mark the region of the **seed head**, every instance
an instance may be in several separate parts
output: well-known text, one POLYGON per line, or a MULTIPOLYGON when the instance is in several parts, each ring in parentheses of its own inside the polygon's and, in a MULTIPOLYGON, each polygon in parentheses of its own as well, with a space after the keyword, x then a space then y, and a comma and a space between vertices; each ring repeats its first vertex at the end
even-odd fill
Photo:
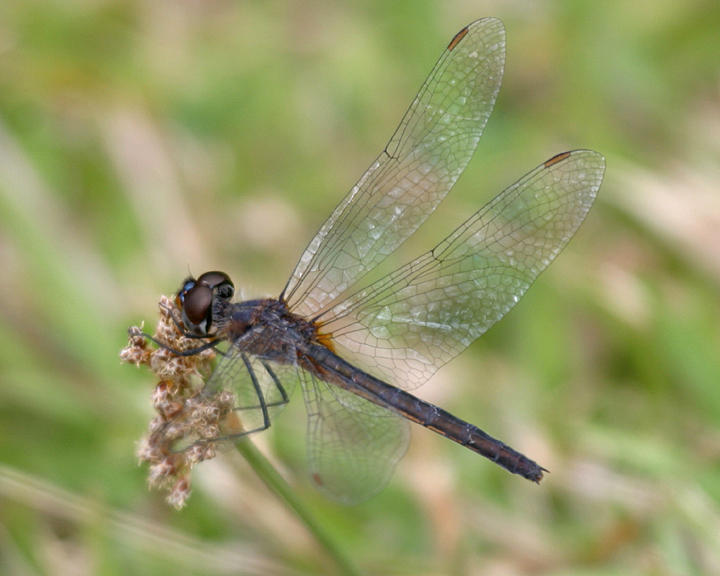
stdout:
POLYGON ((211 349, 184 356, 175 354, 200 347, 204 341, 185 337, 178 321, 180 314, 172 299, 162 295, 159 303, 160 317, 153 337, 163 348, 151 345, 139 326, 129 328, 129 343, 120 353, 121 361, 132 364, 148 366, 158 379, 152 395, 152 403, 156 413, 149 424, 147 435, 139 441, 136 452, 140 462, 148 464, 148 483, 151 487, 168 491, 167 502, 178 510, 183 507, 191 492, 191 470, 198 463, 216 456, 216 440, 221 434, 223 423, 232 412, 235 397, 226 391, 209 394, 203 390, 204 382, 211 374, 215 352, 211 349))

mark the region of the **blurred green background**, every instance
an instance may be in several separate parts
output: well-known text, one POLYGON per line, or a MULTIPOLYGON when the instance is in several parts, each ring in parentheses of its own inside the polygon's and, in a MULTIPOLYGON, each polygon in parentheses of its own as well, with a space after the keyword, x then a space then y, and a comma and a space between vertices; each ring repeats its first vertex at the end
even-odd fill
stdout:
POLYGON ((620 2, 423 0, 367 3, 60 0, 0 2, 0 574, 342 574, 338 560, 235 454, 199 466, 189 506, 177 513, 146 487, 146 470, 136 465, 135 444, 151 417, 152 374, 118 362, 128 325, 156 321, 158 296, 172 293, 187 273, 217 268, 229 272, 247 296, 278 294, 305 243, 386 142, 423 79, 456 31, 479 16, 498 16, 508 29, 505 81, 477 154, 454 191, 403 254, 426 249, 505 186, 554 153, 580 146, 604 152, 609 169, 598 202, 573 242, 515 310, 418 393, 510 443, 552 470, 540 487, 510 475, 471 452, 415 426, 410 450, 385 492, 363 505, 347 508, 328 501, 314 491, 304 473, 304 407, 299 394, 270 431, 254 438, 353 566, 367 574, 452 574, 683 575, 720 574, 720 3, 714 0, 620 2))

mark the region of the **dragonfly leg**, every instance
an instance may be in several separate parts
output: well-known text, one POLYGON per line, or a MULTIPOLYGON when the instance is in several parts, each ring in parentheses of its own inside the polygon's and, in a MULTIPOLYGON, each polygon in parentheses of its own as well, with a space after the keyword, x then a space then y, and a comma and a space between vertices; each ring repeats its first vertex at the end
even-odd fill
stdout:
POLYGON ((289 400, 288 394, 277 376, 271 368, 268 363, 263 361, 262 363, 264 367, 270 376, 277 389, 281 396, 281 399, 274 402, 267 405, 269 406, 278 406, 287 404, 289 400))
POLYGON ((128 333, 132 336, 140 336, 154 343, 159 347, 168 351, 178 356, 190 356, 195 355, 207 349, 215 348, 221 341, 216 339, 211 340, 198 347, 186 350, 178 350, 158 340, 148 333, 140 332, 135 332, 131 329, 128 333))

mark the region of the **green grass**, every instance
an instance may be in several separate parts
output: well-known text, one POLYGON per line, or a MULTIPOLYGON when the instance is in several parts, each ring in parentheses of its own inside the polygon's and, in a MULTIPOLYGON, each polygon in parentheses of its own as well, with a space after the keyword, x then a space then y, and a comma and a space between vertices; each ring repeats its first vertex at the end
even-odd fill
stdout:
POLYGON ((720 4, 709 1, 635 3, 554 1, 542 3, 372 2, 359 7, 324 2, 280 3, 11 2, 0 5, 0 572, 10 574, 224 574, 407 574, 700 575, 720 572, 720 265, 719 86, 720 4), (253 439, 297 502, 289 507, 237 453, 199 466, 187 509, 177 513, 146 487, 145 470, 136 466, 135 445, 151 416, 152 374, 118 362, 128 325, 155 321, 157 296, 174 292, 188 271, 226 270, 248 297, 279 293, 302 247, 383 145, 440 52, 459 27, 489 14, 505 21, 508 51, 504 84, 476 155, 458 185, 402 255, 430 246, 506 185, 555 152, 578 147, 594 148, 607 156, 607 175, 597 204, 574 241, 515 310, 418 393, 507 441, 552 470, 537 487, 422 429, 414 428, 411 448, 385 492, 359 507, 341 507, 314 491, 304 473, 304 409, 299 393, 269 431, 253 439))

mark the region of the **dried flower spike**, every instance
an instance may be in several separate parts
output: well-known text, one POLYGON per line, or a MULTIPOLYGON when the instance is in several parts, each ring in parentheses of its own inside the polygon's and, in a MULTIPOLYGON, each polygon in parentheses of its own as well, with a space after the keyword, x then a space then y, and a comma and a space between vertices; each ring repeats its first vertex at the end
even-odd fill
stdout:
POLYGON ((186 356, 177 356, 173 351, 186 351, 197 347, 197 342, 185 337, 174 317, 179 315, 173 299, 162 296, 159 303, 160 316, 153 338, 162 346, 156 348, 150 344, 141 327, 134 326, 129 329, 129 343, 120 353, 122 362, 148 366, 156 376, 158 381, 152 395, 152 401, 156 414, 149 424, 148 433, 138 444, 137 455, 140 461, 149 464, 148 482, 150 487, 167 490, 167 502, 178 510, 183 507, 191 492, 191 472, 194 465, 215 456, 216 450, 214 439, 219 435, 223 422, 232 411, 234 397, 226 391, 214 395, 203 393, 203 382, 211 373, 215 352, 211 349, 186 356))

